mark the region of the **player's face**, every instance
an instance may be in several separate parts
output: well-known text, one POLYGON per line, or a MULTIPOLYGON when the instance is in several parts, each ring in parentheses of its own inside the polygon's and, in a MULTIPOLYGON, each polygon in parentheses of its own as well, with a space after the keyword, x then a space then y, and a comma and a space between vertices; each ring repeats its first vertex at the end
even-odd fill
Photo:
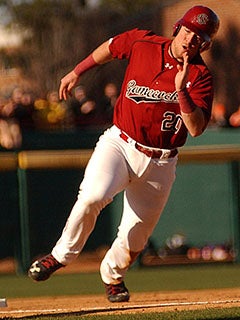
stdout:
POLYGON ((176 37, 174 39, 172 45, 172 51, 174 55, 174 57, 181 61, 183 60, 183 55, 186 51, 187 52, 190 61, 199 51, 202 43, 203 43, 203 39, 186 27, 182 26, 176 37))

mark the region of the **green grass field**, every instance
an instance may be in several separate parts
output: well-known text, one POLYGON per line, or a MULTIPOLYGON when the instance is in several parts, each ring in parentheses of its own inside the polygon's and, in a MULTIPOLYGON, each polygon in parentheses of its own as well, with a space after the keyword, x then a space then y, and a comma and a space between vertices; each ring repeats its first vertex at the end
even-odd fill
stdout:
MULTIPOLYGON (((134 268, 129 271, 126 278, 126 285, 134 292, 164 291, 175 290, 188 290, 214 288, 223 288, 240 287, 240 265, 236 264, 223 264, 219 265, 201 265, 168 267, 146 268, 134 268)), ((4 275, 0 275, 0 296, 15 298, 16 297, 27 297, 57 295, 73 295, 100 294, 104 292, 99 273, 81 273, 75 274, 54 275, 52 278, 45 282, 36 283, 32 281, 26 276, 19 276, 10 274, 4 275)))
MULTIPOLYGON (((240 288, 240 266, 237 264, 221 264, 217 265, 200 265, 187 266, 148 268, 134 268, 129 271, 126 278, 126 283, 131 292, 168 291, 175 290, 191 290, 217 288, 240 288)), ((76 295, 99 294, 104 294, 104 290, 98 273, 81 273, 77 274, 72 274, 56 275, 46 282, 38 283, 34 283, 27 276, 7 275, 0 275, 0 297, 13 298, 33 297, 42 296, 76 295)), ((182 311, 161 313, 126 315, 117 316, 120 320, 135 319, 164 319, 226 319, 240 319, 240 308, 230 308, 228 309, 220 309, 197 311, 182 311)), ((67 317, 60 316, 45 317, 36 317, 31 319, 48 320, 52 319, 71 320, 81 318, 86 316, 79 316, 69 314, 67 317)), ((88 315, 87 319, 99 319, 104 320, 116 319, 116 316, 99 316, 88 315)))

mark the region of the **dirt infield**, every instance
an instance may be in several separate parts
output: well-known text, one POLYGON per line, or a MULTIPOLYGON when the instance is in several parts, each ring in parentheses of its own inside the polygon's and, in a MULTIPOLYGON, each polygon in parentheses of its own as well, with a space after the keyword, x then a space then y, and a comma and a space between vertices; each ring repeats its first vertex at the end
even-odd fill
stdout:
POLYGON ((157 312, 192 310, 210 308, 215 308, 240 307, 240 288, 238 289, 204 290, 192 291, 162 292, 136 293, 132 293, 130 302, 126 303, 109 303, 106 299, 104 295, 90 296, 71 296, 55 297, 11 299, 7 300, 7 307, 0 308, 0 319, 7 318, 20 318, 33 315, 51 315, 56 314, 60 315, 69 314, 81 315, 112 314, 157 312))
MULTIPOLYGON (((11 298, 7 299, 7 307, 0 307, 0 319, 9 318, 14 319, 37 315, 63 315, 65 314, 80 315, 113 314, 159 312, 190 310, 217 308, 240 307, 240 288, 186 291, 169 291, 155 292, 137 293, 131 292, 131 300, 127 303, 112 303, 108 302, 104 294, 98 295, 92 295, 47 297, 29 298, 11 298)), ((67 268, 58 270, 58 274, 65 273, 83 272, 98 271, 102 253, 97 255, 85 254, 81 260, 77 261, 67 268)), ((10 260, 0 262, 0 273, 5 272, 14 273, 14 262, 10 260)))

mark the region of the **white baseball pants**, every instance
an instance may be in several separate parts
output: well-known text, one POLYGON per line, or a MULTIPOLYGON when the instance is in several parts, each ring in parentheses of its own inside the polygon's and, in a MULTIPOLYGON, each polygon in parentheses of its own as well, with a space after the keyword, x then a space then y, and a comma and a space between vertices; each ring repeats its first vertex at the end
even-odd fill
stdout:
POLYGON ((164 160, 156 159, 151 159, 120 138, 120 131, 115 125, 104 132, 100 138, 86 168, 84 177, 79 190, 79 194, 76 202, 72 209, 61 236, 52 251, 53 256, 63 265, 67 265, 78 257, 94 227, 98 216, 101 210, 112 201, 115 195, 124 190, 124 205, 122 217, 117 236, 111 247, 106 254, 101 264, 100 271, 103 282, 109 284, 116 284, 122 281, 126 272, 137 256, 144 248, 157 223, 169 196, 175 176, 177 157, 164 160))

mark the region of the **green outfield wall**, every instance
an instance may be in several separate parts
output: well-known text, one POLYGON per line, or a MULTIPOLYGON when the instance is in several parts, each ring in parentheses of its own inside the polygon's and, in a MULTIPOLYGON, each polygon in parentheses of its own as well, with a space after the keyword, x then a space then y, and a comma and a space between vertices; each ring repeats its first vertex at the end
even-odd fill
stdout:
MULTIPOLYGON (((0 191, 1 214, 0 219, 0 259, 14 256, 16 259, 18 272, 25 272, 30 261, 39 255, 48 253, 60 235, 70 210, 77 196, 79 184, 83 176, 84 168, 40 168, 20 168, 14 158, 23 151, 40 150, 73 150, 87 149, 92 150, 101 132, 94 130, 62 133, 24 133, 23 148, 11 153, 11 159, 3 159, 0 171, 1 178, 0 191), (4 167, 4 160, 11 164, 9 167, 4 167)), ((239 189, 240 179, 239 161, 230 161, 227 156, 220 161, 210 160, 204 161, 204 157, 199 161, 180 161, 177 170, 177 177, 169 201, 153 234, 151 240, 157 248, 164 246, 166 240, 174 234, 183 234, 186 238, 187 243, 192 246, 201 246, 228 243, 232 243, 238 254, 239 242, 239 231, 240 197, 239 189)), ((121 215, 122 203, 122 193, 116 197, 114 202, 104 209, 97 222, 96 228, 90 237, 84 250, 93 250, 101 246, 106 246, 110 245, 116 234, 121 215)), ((187 147, 209 146, 240 145, 240 129, 230 129, 212 130, 208 129, 201 137, 188 139, 187 147)), ((1 154, 6 156, 10 153, 2 150, 1 154)))

